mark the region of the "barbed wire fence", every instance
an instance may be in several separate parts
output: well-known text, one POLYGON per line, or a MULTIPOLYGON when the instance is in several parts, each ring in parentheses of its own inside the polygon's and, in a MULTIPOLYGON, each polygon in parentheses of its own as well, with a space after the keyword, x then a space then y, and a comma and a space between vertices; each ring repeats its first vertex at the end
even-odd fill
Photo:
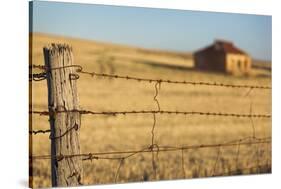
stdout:
MULTIPOLYGON (((252 101, 250 105, 250 112, 247 114, 220 112, 183 111, 162 110, 158 97, 162 83, 167 83, 173 85, 181 85, 204 86, 230 88, 244 88, 248 90, 245 96, 247 96, 254 90, 271 90, 271 86, 253 85, 229 84, 216 82, 186 81, 179 81, 160 79, 155 79, 109 74, 84 71, 82 66, 78 65, 73 65, 57 67, 50 69, 42 65, 30 65, 30 69, 38 69, 43 71, 35 74, 31 72, 29 75, 29 81, 41 81, 47 79, 49 73, 54 70, 71 69, 72 71, 69 75, 69 80, 77 80, 83 75, 92 77, 107 78, 119 80, 127 80, 137 82, 154 83, 155 92, 153 96, 153 100, 156 106, 156 110, 134 110, 112 111, 98 111, 78 109, 62 110, 49 109, 49 111, 44 111, 30 110, 29 114, 41 116, 55 116, 60 114, 75 113, 93 116, 105 115, 110 116, 139 114, 152 115, 153 119, 153 123, 151 129, 151 144, 144 148, 136 150, 113 151, 105 152, 95 152, 72 154, 48 155, 33 155, 29 158, 36 160, 53 160, 60 161, 73 158, 81 158, 82 161, 89 161, 105 159, 119 162, 115 173, 114 182, 118 182, 118 180, 120 169, 126 160, 141 153, 151 153, 151 163, 153 171, 153 178, 157 180, 157 165, 156 167, 159 152, 181 152, 181 166, 183 178, 186 178, 186 171, 184 154, 185 150, 194 149, 213 148, 217 148, 217 153, 213 167, 212 176, 220 176, 237 174, 241 173, 245 170, 258 170, 259 173, 262 168, 271 168, 271 164, 268 159, 267 164, 260 164, 258 155, 256 166, 246 167, 238 167, 238 162, 241 151, 241 146, 244 146, 256 144, 256 152, 258 153, 259 149, 257 145, 266 144, 269 146, 271 143, 271 136, 260 138, 256 136, 256 130, 253 119, 271 119, 271 114, 252 114, 252 101), (241 119, 250 119, 252 130, 252 135, 247 137, 241 138, 236 140, 228 141, 224 143, 177 146, 165 146, 155 143, 155 128, 157 124, 157 115, 161 115, 163 114, 167 115, 202 116, 208 116, 225 117, 241 119), (233 146, 238 148, 235 155, 236 169, 225 172, 217 173, 217 167, 222 148, 233 146)), ((45 134, 49 134, 49 138, 52 140, 60 139, 68 134, 73 130, 77 130, 80 128, 75 124, 64 132, 57 136, 52 133, 52 129, 42 130, 30 130, 29 135, 45 134)), ((75 172, 68 176, 75 176, 75 172)))

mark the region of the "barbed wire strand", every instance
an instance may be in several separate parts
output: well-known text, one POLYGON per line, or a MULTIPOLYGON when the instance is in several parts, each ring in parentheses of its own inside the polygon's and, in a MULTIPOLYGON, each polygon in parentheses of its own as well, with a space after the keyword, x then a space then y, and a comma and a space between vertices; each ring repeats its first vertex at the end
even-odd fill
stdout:
POLYGON ((51 132, 51 130, 49 129, 45 130, 35 130, 29 131, 29 134, 35 134, 33 135, 42 134, 46 134, 51 132))
MULTIPOLYGON (((53 70, 63 69, 68 68, 76 68, 76 72, 82 71, 82 67, 79 65, 71 65, 59 67, 49 68, 45 67, 47 66, 39 65, 31 65, 30 64, 29 69, 34 69, 32 68, 44 70, 44 71, 40 73, 30 74, 29 75, 29 81, 41 81, 46 79, 47 77, 47 73, 52 71, 53 70)), ((79 75, 76 73, 70 73, 69 75, 69 79, 74 80, 75 80, 79 79, 79 75)))
MULTIPOLYGON (((139 151, 136 151, 126 156, 120 157, 103 157, 93 156, 94 153, 84 154, 69 155, 67 156, 60 155, 59 157, 49 157, 45 156, 45 158, 44 157, 40 157, 42 158, 46 159, 51 158, 57 158, 61 160, 65 158, 70 158, 79 156, 83 156, 87 155, 89 157, 81 159, 84 160, 91 160, 92 163, 92 159, 100 159, 115 160, 119 160, 119 164, 115 174, 115 182, 117 182, 117 178, 118 179, 121 167, 126 159, 135 155, 139 153, 145 152, 149 152, 150 151, 149 147, 147 148, 145 148, 139 151)), ((266 137, 264 138, 252 138, 253 139, 258 141, 256 142, 252 142, 251 140, 248 144, 259 143, 267 143, 271 141, 265 141, 271 137, 266 137)), ((166 149, 161 149, 161 151, 181 150, 183 153, 183 150, 187 148, 189 149, 191 146, 188 147, 170 147, 166 149)), ((222 148, 220 147, 225 146, 234 145, 238 143, 233 143, 234 140, 226 143, 223 144, 225 145, 219 144, 219 148, 222 148)), ((247 137, 238 140, 241 141, 246 140, 251 138, 251 137, 247 137)), ((197 147, 205 147, 202 145, 201 145, 197 147)), ((160 151, 158 147, 157 152, 159 152, 160 151)), ((243 143, 243 145, 245 145, 248 143, 243 143)), ((104 156, 107 153, 103 153, 104 156)), ((211 175, 213 176, 217 175, 215 174, 211 175)), ((182 163, 184 163, 183 160, 182 158, 182 163)), ((206 148, 207 146, 207 145, 205 146, 206 148)), ((181 165, 184 166, 184 164, 181 165)))
MULTIPOLYGON (((62 158, 83 157, 91 157, 94 159, 105 159, 103 158, 110 159, 114 159, 119 160, 122 158, 128 158, 140 153, 152 152, 150 147, 147 147, 140 150, 119 151, 107 152, 86 153, 79 154, 65 155, 56 156, 46 155, 42 155, 32 156, 29 158, 39 159, 43 159, 62 158), (130 155, 119 157, 102 157, 100 156, 107 155, 119 155, 121 154, 128 154, 130 155)), ((271 137, 257 138, 254 139, 249 137, 245 137, 244 139, 234 140, 225 143, 213 144, 188 145, 186 146, 158 146, 159 149, 157 149, 153 148, 152 151, 157 152, 157 151, 161 152, 176 151, 191 149, 212 148, 222 147, 235 146, 237 145, 237 141, 241 140, 246 142, 241 142, 240 145, 247 145, 258 144, 271 143, 271 137), (252 140, 247 141, 245 140, 250 139, 252 140)), ((88 159, 84 159, 86 160, 90 160, 90 158, 88 159)))
MULTIPOLYGON (((93 72, 83 71, 83 67, 79 65, 70 65, 72 66, 67 66, 55 68, 52 68, 51 70, 68 68, 73 67, 77 67, 76 72, 79 73, 89 75, 93 77, 95 76, 100 77, 112 78, 117 79, 133 80, 141 82, 147 82, 152 83, 150 82, 163 83, 178 84, 193 85, 197 85, 214 86, 221 87, 236 88, 240 88, 259 89, 271 89, 271 87, 270 86, 250 85, 245 85, 227 84, 215 82, 208 82, 198 81, 200 82, 192 81, 176 81, 164 79, 151 79, 138 77, 128 76, 124 76, 112 74, 99 73, 93 72)), ((45 68, 45 66, 37 65, 33 65, 30 67, 35 68, 37 68, 45 70, 50 71, 45 68)))
MULTIPOLYGON (((133 154, 127 156, 121 157, 112 157, 114 158, 108 157, 97 157, 90 153, 91 158, 86 158, 81 160, 91 160, 92 163, 92 159, 100 159, 115 160, 119 160, 119 162, 115 175, 115 182, 116 184, 120 173, 121 166, 122 166, 126 158, 128 158, 138 153, 134 152, 133 154)), ((210 176, 221 176, 237 174, 242 174, 243 171, 247 170, 258 169, 262 169, 260 168, 265 167, 269 168, 268 162, 266 165, 261 165, 253 167, 239 168, 241 169, 232 170, 218 174, 216 173, 215 175, 214 173, 210 176)), ((187 149, 184 147, 180 147, 176 150, 181 150, 182 154, 182 169, 185 177, 184 163, 183 154, 183 150, 187 149)), ((61 161, 64 158, 69 158, 74 156, 70 156, 68 157, 60 157, 61 161)), ((220 145, 220 148, 224 146, 225 145, 220 145)), ((269 141, 262 141, 265 142, 269 143, 269 141)), ((262 138, 261 138, 257 140, 262 140, 262 138)), ((241 141, 245 139, 243 139, 238 140, 241 141)), ((230 142, 226 143, 224 144, 230 144, 228 143, 230 142)), ((254 144, 252 143, 247 143, 249 144, 254 144)), ((140 151, 144 152, 143 150, 140 151)), ((245 144, 247 144, 246 143, 242 143, 245 144)), ((148 149, 150 148, 145 148, 148 149)), ((148 152, 150 151, 145 151, 148 152)), ((267 136, 266 138, 268 138, 267 136)), ((217 157, 219 157, 218 155, 217 157)))
MULTIPOLYGON (((126 159, 135 155, 139 153, 148 152, 150 152, 150 147, 143 149, 139 151, 136 151, 126 156, 118 157, 106 157, 94 156, 95 153, 83 154, 77 154, 65 156, 61 155, 57 157, 52 157, 48 156, 42 157, 39 159, 43 159, 58 158, 58 162, 59 161, 65 158, 70 158, 74 157, 83 156, 83 157, 87 156, 86 158, 82 158, 83 162, 85 160, 90 160, 94 159, 119 160, 119 163, 115 173, 115 182, 116 184, 119 177, 121 168, 121 167, 124 163, 125 159, 126 159)), ((216 176, 229 175, 235 174, 241 172, 241 168, 237 171, 229 171, 222 174, 217 174, 215 169, 219 158, 220 148, 224 146, 237 145, 237 142, 233 143, 234 140, 223 144, 219 144, 219 149, 217 158, 212 176, 216 176)), ((183 150, 188 149, 189 149, 193 146, 185 146, 187 147, 181 146, 183 147, 170 147, 166 149, 160 149, 162 150, 157 149, 157 152, 162 151, 181 151, 182 153, 182 170, 184 174, 184 178, 185 176, 184 161, 183 154, 183 150)), ((254 142, 251 141, 247 143, 242 143, 242 145, 244 145, 256 143, 268 143, 272 141, 266 141, 271 137, 266 137, 264 138, 255 138, 253 139, 258 141, 254 142)), ((252 137, 246 137, 242 139, 238 140, 240 141, 246 140, 252 137)), ((199 145, 201 146, 197 146, 197 148, 201 148, 205 145, 199 145)), ((108 153, 104 153, 101 155, 110 154, 108 153)), ((201 168, 201 163, 200 165, 200 170, 201 168)), ((260 164, 259 168, 259 170, 261 166, 260 164)), ((31 158, 34 159, 34 156, 31 158)), ((201 172, 199 171, 198 175, 201 172)), ((204 146, 206 147, 209 145, 204 146)), ((40 158, 38 157, 35 159, 40 158)), ((124 152, 127 153, 129 152, 124 152)))
POLYGON ((94 76, 111 78, 120 79, 133 80, 141 82, 156 82, 173 84, 177 84, 194 85, 216 86, 219 87, 238 88, 246 88, 265 89, 271 89, 271 87, 267 86, 249 85, 241 85, 227 84, 215 82, 206 82, 198 81, 200 82, 192 81, 177 81, 162 79, 150 79, 137 77, 127 76, 115 75, 100 73, 93 72, 79 71, 79 73, 86 74, 87 74, 93 77, 94 76))
POLYGON ((158 111, 154 110, 142 110, 122 111, 102 111, 102 112, 86 110, 77 110, 73 109, 75 110, 60 110, 52 112, 46 111, 29 111, 30 114, 37 114, 41 116, 47 116, 52 115, 58 113, 65 113, 78 112, 81 114, 102 115, 114 116, 118 115, 135 114, 170 114, 189 115, 210 116, 212 116, 231 117, 244 118, 271 118, 271 114, 244 114, 236 113, 216 112, 211 112, 191 111, 172 111, 162 110, 158 111))

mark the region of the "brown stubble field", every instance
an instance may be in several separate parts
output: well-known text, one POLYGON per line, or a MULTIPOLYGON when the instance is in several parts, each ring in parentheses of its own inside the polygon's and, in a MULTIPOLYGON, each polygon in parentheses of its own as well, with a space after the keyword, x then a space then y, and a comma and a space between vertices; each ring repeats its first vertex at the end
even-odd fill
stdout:
MULTIPOLYGON (((271 171, 271 144, 253 144, 240 146, 238 152, 238 146, 192 149, 169 152, 159 152, 156 159, 156 179, 152 165, 152 153, 141 153, 126 159, 121 165, 119 160, 101 160, 83 161, 84 173, 84 184, 101 184, 119 182, 126 182, 206 177, 214 175, 222 175, 233 170, 240 170, 239 174, 262 173, 271 171), (261 164, 261 168, 243 169, 251 167, 257 167, 261 164)), ((229 84, 263 85, 271 86, 271 74, 268 70, 254 69, 251 77, 231 76, 222 74, 198 72, 191 69, 193 63, 190 55, 156 51, 76 39, 35 33, 33 37, 33 45, 32 54, 33 64, 44 65, 42 47, 50 43, 69 43, 73 48, 75 64, 81 65, 85 71, 91 71, 122 75, 130 75, 146 78, 195 81, 219 82, 229 84)), ((154 130, 154 142, 162 146, 179 146, 223 143, 251 136, 255 130, 255 137, 271 137, 271 119, 263 118, 241 118, 189 115, 157 115, 154 130)), ((157 98, 160 104, 161 110, 182 111, 220 112, 248 114, 271 114, 271 90, 230 88, 226 88, 210 86, 199 86, 162 83, 157 98)), ((81 153, 133 150, 138 150, 151 145, 152 129, 154 120, 152 114, 145 115, 120 115, 116 116, 92 115, 82 115, 80 135, 81 153)), ((81 109, 97 111, 150 110, 157 110, 157 105, 154 99, 155 93, 155 83, 142 82, 102 78, 80 75, 77 85, 81 109)), ((50 170, 50 160, 39 160, 33 160, 32 168, 34 177, 33 181, 34 187, 51 187, 50 170)), ((47 111, 47 86, 46 81, 32 83, 32 110, 47 111)), ((32 151, 34 155, 50 155, 50 142, 48 134, 33 135, 32 151)), ((32 115, 33 130, 44 129, 49 129, 49 124, 47 116, 32 115)))

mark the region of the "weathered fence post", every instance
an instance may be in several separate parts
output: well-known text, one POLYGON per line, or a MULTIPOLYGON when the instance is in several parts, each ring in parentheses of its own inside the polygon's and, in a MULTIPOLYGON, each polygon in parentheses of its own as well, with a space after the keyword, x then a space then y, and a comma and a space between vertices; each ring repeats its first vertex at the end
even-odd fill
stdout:
POLYGON ((70 66, 73 65, 73 59, 72 48, 65 44, 52 44, 43 48, 47 76, 48 94, 48 104, 50 115, 49 119, 50 123, 51 133, 50 137, 51 141, 51 157, 52 155, 51 164, 52 186, 74 186, 81 185, 83 177, 82 161, 81 157, 73 157, 71 155, 80 153, 79 134, 80 124, 80 113, 72 110, 79 110, 79 104, 75 77, 72 76, 75 74, 75 68, 70 66))

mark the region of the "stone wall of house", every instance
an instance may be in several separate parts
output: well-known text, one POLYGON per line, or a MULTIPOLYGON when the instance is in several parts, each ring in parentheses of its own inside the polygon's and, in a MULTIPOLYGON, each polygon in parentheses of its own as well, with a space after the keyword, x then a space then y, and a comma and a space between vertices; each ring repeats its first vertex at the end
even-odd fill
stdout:
POLYGON ((226 57, 226 67, 225 71, 228 73, 233 74, 249 74, 251 70, 251 59, 249 56, 240 54, 227 54, 226 57))

